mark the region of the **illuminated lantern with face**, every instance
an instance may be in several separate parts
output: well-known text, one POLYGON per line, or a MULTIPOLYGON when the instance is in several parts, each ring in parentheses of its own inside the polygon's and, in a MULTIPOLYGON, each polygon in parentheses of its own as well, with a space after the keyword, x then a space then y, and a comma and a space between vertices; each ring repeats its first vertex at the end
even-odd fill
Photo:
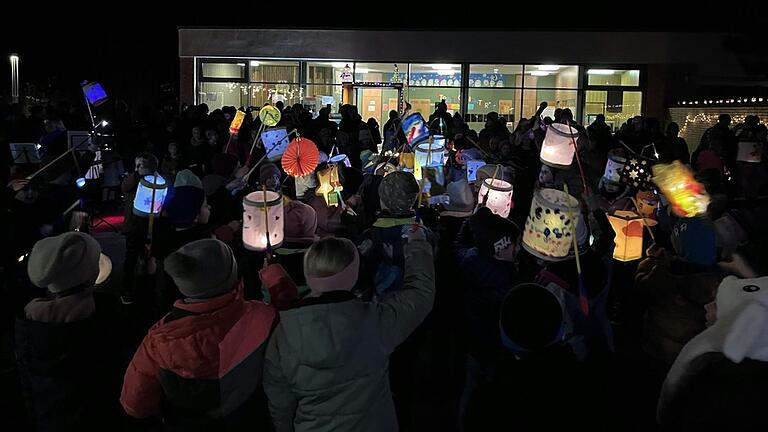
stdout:
POLYGON ((620 261, 630 261, 642 258, 643 248, 643 218, 634 212, 630 211, 617 210, 613 214, 608 215, 608 219, 615 233, 615 245, 613 258, 620 261))
POLYGON ((262 251, 267 250, 267 236, 269 236, 269 247, 277 247, 282 243, 284 235, 283 204, 282 196, 278 193, 266 190, 266 201, 264 191, 257 191, 249 194, 243 199, 244 212, 243 217, 243 230, 242 234, 244 246, 249 250, 262 251))
POLYGON ((559 190, 546 188, 536 190, 533 198, 529 215, 526 221, 523 236, 523 245, 526 250, 537 257, 549 260, 555 260, 567 258, 573 242, 571 235, 576 235, 576 227, 580 218, 579 203, 577 199, 559 190), (571 220, 569 214, 573 216, 577 220, 571 220))
POLYGON ((147 175, 142 178, 138 186, 133 205, 133 215, 146 217, 153 213, 156 216, 160 214, 168 189, 167 183, 163 177, 155 175, 147 175))
POLYGON ((670 203, 672 209, 678 216, 690 218, 706 212, 710 198, 703 185, 695 180, 691 171, 679 161, 675 160, 670 164, 662 164, 653 166, 653 181, 663 193, 670 203))
POLYGON ((541 149, 540 158, 543 163, 556 168, 569 168, 573 161, 575 150, 575 142, 578 138, 578 131, 570 126, 565 124, 553 123, 548 128, 541 149))

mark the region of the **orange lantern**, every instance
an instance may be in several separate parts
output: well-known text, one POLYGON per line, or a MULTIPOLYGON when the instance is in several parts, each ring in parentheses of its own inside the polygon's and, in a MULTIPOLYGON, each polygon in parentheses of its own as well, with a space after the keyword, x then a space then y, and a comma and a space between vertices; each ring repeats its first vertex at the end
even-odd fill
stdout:
POLYGON ((612 214, 607 216, 610 223, 616 235, 614 240, 615 244, 613 258, 619 261, 632 261, 642 258, 643 250, 643 218, 636 213, 631 211, 617 210, 612 214))
POLYGON ((245 114, 243 111, 237 110, 237 111, 234 118, 230 124, 230 129, 229 127, 230 134, 234 135, 238 133, 244 120, 245 114))
POLYGON ((317 166, 320 158, 319 151, 313 141, 302 137, 298 137, 291 141, 283 154, 281 164, 286 173, 292 176, 297 177, 304 176, 312 173, 317 166))

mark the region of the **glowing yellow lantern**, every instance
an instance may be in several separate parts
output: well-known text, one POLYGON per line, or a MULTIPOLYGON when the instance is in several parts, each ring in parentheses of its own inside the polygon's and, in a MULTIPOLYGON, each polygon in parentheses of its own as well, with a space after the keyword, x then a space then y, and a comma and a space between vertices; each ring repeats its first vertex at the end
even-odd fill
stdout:
POLYGON ((341 183, 337 164, 330 164, 324 169, 317 172, 319 184, 318 188, 316 190, 316 195, 322 196, 325 200, 328 206, 337 206, 339 200, 338 193, 342 191, 343 187, 341 183))
POLYGON ((532 254, 540 258, 550 260, 566 259, 573 244, 572 235, 576 235, 576 231, 580 216, 579 203, 577 199, 562 191, 554 189, 544 188, 535 191, 529 215, 526 220, 523 236, 523 247, 532 254), (569 214, 572 214, 575 220, 570 219, 569 214))
POLYGON ((281 114, 280 110, 275 107, 271 105, 266 105, 260 109, 259 113, 259 117, 263 125, 271 127, 277 125, 281 118, 281 114))
POLYGON ((643 220, 641 216, 636 213, 631 211, 617 210, 612 214, 607 216, 610 223, 615 233, 615 245, 613 258, 619 261, 632 261, 642 258, 643 250, 643 220))
POLYGON ((575 152, 575 142, 578 138, 578 131, 570 126, 564 124, 554 123, 549 125, 541 149, 540 158, 543 163, 556 168, 568 168, 572 163, 575 152))
POLYGON ((675 160, 670 164, 653 165, 653 181, 664 194, 667 199, 670 203, 672 209, 678 216, 690 218, 705 212, 710 201, 710 198, 703 185, 695 180, 691 171, 679 161, 675 160))

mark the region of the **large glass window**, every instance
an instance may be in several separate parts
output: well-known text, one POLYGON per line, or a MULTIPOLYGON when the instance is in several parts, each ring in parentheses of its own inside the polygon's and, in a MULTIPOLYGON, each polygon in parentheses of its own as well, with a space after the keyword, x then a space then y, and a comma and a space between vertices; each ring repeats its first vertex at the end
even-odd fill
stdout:
POLYGON ((259 107, 267 103, 275 103, 281 100, 286 106, 301 102, 301 96, 299 72, 299 61, 273 61, 249 60, 250 105, 259 107))
POLYGON ((596 65, 591 65, 585 70, 586 82, 583 123, 587 125, 593 122, 598 114, 605 114, 606 122, 615 129, 620 128, 622 124, 632 117, 642 115, 642 92, 640 86, 640 69, 617 69, 596 65))
POLYGON ((519 116, 521 99, 522 99, 523 71, 523 65, 510 65, 492 64, 476 65, 470 65, 467 113, 465 120, 471 129, 480 130, 484 127, 486 115, 491 112, 495 112, 506 119, 509 127, 513 128, 516 120, 519 116))
POLYGON ((605 115, 606 123, 614 129, 618 129, 625 122, 635 116, 640 115, 642 106, 642 92, 638 91, 606 90, 604 91, 598 90, 587 90, 585 98, 585 125, 591 124, 599 113, 605 115))
POLYGON ((247 63, 206 63, 208 62, 202 64, 202 77, 212 79, 242 79, 244 76, 244 71, 247 63))
POLYGON ((337 112, 342 99, 342 87, 341 76, 345 66, 353 67, 354 62, 350 61, 336 61, 332 62, 307 62, 306 79, 307 84, 305 97, 303 103, 314 107, 316 111, 325 106, 330 104, 333 113, 337 112))
POLYGON ((199 88, 199 98, 198 103, 206 103, 211 111, 216 109, 220 109, 224 106, 232 106, 239 107, 245 105, 244 101, 247 101, 248 89, 247 83, 233 82, 202 82, 199 88))
POLYGON ((635 87, 640 85, 640 71, 636 69, 625 70, 613 69, 587 68, 587 85, 594 86, 633 86, 635 87))
POLYGON ((525 65, 525 75, 523 85, 527 88, 553 88, 578 89, 578 66, 550 65, 544 65, 525 65))
POLYGON ((461 83, 462 77, 460 64, 448 64, 437 63, 433 64, 409 64, 408 85, 404 99, 412 105, 412 112, 419 112, 427 119, 435 110, 436 104, 445 99, 450 114, 460 111, 461 103, 461 83))

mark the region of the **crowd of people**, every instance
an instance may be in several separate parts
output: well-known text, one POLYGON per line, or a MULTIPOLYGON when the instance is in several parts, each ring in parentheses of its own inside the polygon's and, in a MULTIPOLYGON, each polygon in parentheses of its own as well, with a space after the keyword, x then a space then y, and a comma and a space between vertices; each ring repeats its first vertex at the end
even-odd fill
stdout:
POLYGON ((69 105, 4 108, 0 142, 37 142, 41 164, 22 164, 5 155, 2 227, 2 404, 14 411, 11 430, 103 430, 460 431, 580 429, 604 430, 767 430, 768 420, 761 412, 761 390, 768 382, 768 279, 766 275, 768 159, 759 154, 744 162, 738 148, 748 142, 759 153, 766 144, 766 128, 755 115, 732 128, 727 113, 692 148, 681 136, 678 124, 637 116, 612 131, 602 115, 584 128, 569 108, 555 110, 553 118, 541 116, 546 103, 531 118, 521 118, 512 130, 498 113, 489 113, 483 129, 476 133, 442 101, 425 121, 430 134, 446 137, 439 164, 416 180, 412 147, 402 126, 412 107, 392 112, 383 127, 373 118, 364 121, 354 105, 341 105, 338 124, 327 106, 315 114, 302 105, 274 105, 282 113, 277 125, 317 146, 320 160, 308 175, 291 176, 261 142, 260 108, 185 106, 179 112, 143 110, 137 119, 118 101, 90 150, 56 160, 68 150, 66 130, 90 129, 89 121, 69 105), (653 182, 620 181, 606 173, 607 163, 638 158, 651 165, 678 161, 690 167, 711 198, 705 213, 682 218, 653 182), (537 254, 522 242, 533 200, 540 187, 565 191, 579 202, 571 254, 557 258, 537 254), (243 244, 243 199, 253 191, 278 192, 283 203, 283 240, 264 251, 243 244), (644 258, 627 262, 613 260, 616 235, 607 216, 628 209, 644 195, 654 203, 643 221, 644 258), (90 231, 89 213, 121 213, 125 259, 110 261, 90 231), (552 124, 573 131, 574 160, 569 167, 542 163, 541 150, 552 124), (163 179, 169 187, 161 212, 149 217, 133 209, 138 187, 144 178, 163 179), (506 218, 491 209, 478 191, 486 181, 502 180, 513 186, 513 205, 506 218), (330 196, 321 176, 339 153, 346 156, 330 196), (102 174, 76 186, 85 166, 100 163, 102 174), (246 113, 239 130, 229 131, 238 110, 246 113), (466 175, 469 164, 482 159, 475 177, 466 175))

